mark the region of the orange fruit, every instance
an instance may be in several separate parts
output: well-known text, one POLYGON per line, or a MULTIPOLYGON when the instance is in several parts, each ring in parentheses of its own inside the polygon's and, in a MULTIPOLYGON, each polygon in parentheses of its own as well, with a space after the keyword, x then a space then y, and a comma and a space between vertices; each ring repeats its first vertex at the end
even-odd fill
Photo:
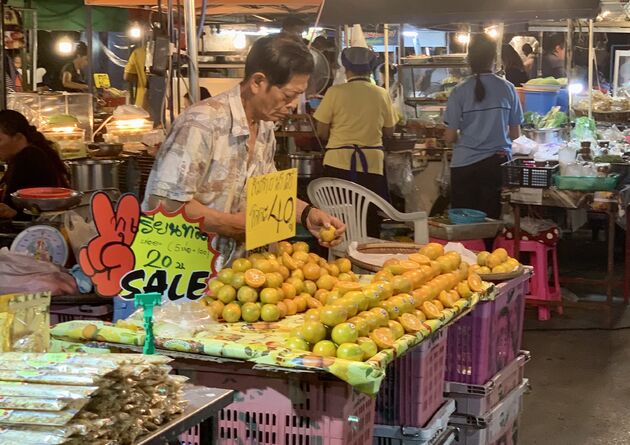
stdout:
POLYGON ((332 265, 328 265, 327 269, 330 275, 331 275, 334 277, 338 277, 341 273, 338 266, 334 264, 330 264, 332 265))
POLYGON ((274 288, 280 288, 284 280, 283 276, 278 272, 271 272, 273 273, 269 273, 265 274, 265 287, 274 288))
POLYGON ((282 300, 282 296, 278 290, 274 288, 264 288, 260 293, 260 299, 261 303, 266 304, 276 304, 282 300))
POLYGON ((347 320, 348 323, 353 324, 356 328, 359 334, 359 336, 363 336, 363 337, 368 335, 370 331, 369 326, 370 326, 367 320, 364 318, 357 316, 356 316, 347 320))
POLYGON ((316 321, 307 321, 300 327, 301 337, 311 344, 315 344, 325 339, 327 334, 326 326, 320 322, 316 321))
POLYGON ((411 260, 403 260, 398 263, 398 265, 404 269, 404 271, 416 270, 421 266, 418 263, 411 260))
POLYGON ((323 259, 318 255, 314 253, 308 253, 309 261, 314 263, 319 264, 319 261, 323 259))
POLYGON ((460 297, 466 299, 470 298, 472 295, 472 291, 471 291, 469 286, 467 280, 463 281, 462 281, 458 284, 456 289, 460 297))
POLYGON ((296 278, 303 281, 306 278, 302 269, 299 268, 291 272, 291 277, 289 278, 296 278))
POLYGON ((258 301, 258 292, 254 289, 248 286, 243 286, 238 290, 237 295, 237 300, 242 303, 254 303, 258 301))
POLYGON ((319 317, 321 322, 328 326, 335 326, 339 324, 344 322, 348 317, 348 313, 346 308, 341 306, 323 306, 319 311, 319 317))
POLYGON ((303 296, 299 295, 301 296, 297 296, 293 299, 297 307, 297 311, 298 313, 302 313, 306 311, 307 307, 307 303, 306 299, 303 296))
POLYGON ((280 313, 280 318, 282 318, 286 317, 287 313, 287 306, 281 301, 279 301, 276 305, 280 313))
POLYGON ((369 311, 365 311, 360 313, 354 318, 360 318, 366 321, 366 322, 368 326, 368 332, 370 332, 380 326, 380 322, 378 316, 375 314, 369 311))
POLYGON ((425 255, 418 253, 413 253, 408 256, 408 259, 420 265, 430 265, 430 258, 425 255))
POLYGON ((208 310, 211 315, 214 318, 218 320, 222 315, 223 310, 225 306, 223 302, 219 300, 215 300, 208 306, 208 310))
POLYGON ((301 294, 304 290, 304 284, 303 280, 300 279, 295 277, 291 277, 284 282, 290 284, 295 288, 296 292, 296 294, 301 294))
POLYGON ((444 305, 437 299, 435 299, 431 301, 441 313, 442 310, 444 310, 444 305))
POLYGON ((435 319, 439 318, 441 314, 440 310, 431 302, 429 301, 425 301, 422 305, 420 309, 424 314, 428 320, 435 319))
POLYGON ((309 256, 307 252, 301 251, 294 251, 292 257, 298 265, 301 262, 305 264, 309 261, 309 256))
POLYGON ((278 273, 280 273, 284 280, 289 278, 291 274, 290 270, 285 266, 283 265, 282 264, 279 268, 278 273))
POLYGON ((337 358, 343 359, 351 361, 363 361, 364 354, 363 350, 360 346, 355 343, 343 343, 338 346, 337 351, 337 358))
POLYGON ((380 307, 376 307, 371 309, 368 311, 372 313, 377 317, 380 326, 384 327, 388 325, 389 317, 389 313, 384 308, 380 307))
POLYGON ((266 277, 264 272, 259 269, 253 268, 245 271, 245 281, 247 285, 253 288, 259 288, 263 286, 266 281, 266 277))
POLYGON ((426 321, 426 317, 424 313, 420 310, 415 310, 414 313, 415 317, 420 321, 422 322, 426 321))
POLYGON ((393 335, 395 340, 399 339, 401 337, 405 334, 405 331, 402 325, 398 322, 394 320, 390 320, 388 323, 388 326, 393 335))
POLYGON ((394 277, 391 282, 393 288, 394 294, 399 293, 408 293, 412 291, 413 287, 411 281, 406 277, 400 275, 394 277))
POLYGON ((305 299, 307 303, 307 307, 310 309, 317 309, 323 306, 323 305, 320 301, 313 297, 308 294, 302 294, 299 296, 305 299))
POLYGON ((437 243, 430 243, 421 249, 419 253, 420 253, 428 257, 432 260, 434 260, 443 255, 444 255, 444 248, 441 244, 437 243))
POLYGON ((454 304, 454 301, 452 301, 452 296, 449 292, 443 291, 438 295, 438 299, 443 306, 447 308, 452 308, 454 304))
POLYGON ((223 268, 218 274, 217 278, 223 283, 227 285, 227 284, 231 284, 232 278, 234 273, 233 269, 229 268, 223 268))
POLYGON ((394 293, 394 291, 393 284, 388 282, 376 282, 378 283, 373 283, 375 287, 379 290, 380 294, 381 300, 390 298, 394 293))
POLYGON ((341 298, 342 298, 340 292, 335 289, 331 291, 325 291, 327 292, 326 297, 326 304, 329 305, 333 304, 333 303, 341 298))
POLYGON ((253 323, 258 321, 260 317, 260 308, 258 304, 250 302, 247 302, 241 306, 241 316, 243 320, 249 323, 253 323))
POLYGON ((372 339, 380 350, 385 349, 392 348, 395 340, 392 331, 388 328, 382 327, 376 329, 370 333, 370 339, 372 339))
POLYGON ((363 293, 367 300, 368 304, 368 308, 377 307, 381 299, 380 293, 381 295, 380 289, 372 285, 368 285, 363 289, 363 293))
POLYGON ((282 301, 287 309, 287 316, 291 316, 296 314, 297 312, 297 306, 294 300, 286 299, 282 301))
POLYGON ((393 258, 391 258, 384 261, 383 266, 383 268, 390 267, 388 266, 396 265, 398 264, 400 260, 393 258))
POLYGON ((473 272, 469 275, 467 280, 470 290, 474 292, 481 292, 483 289, 483 283, 479 275, 473 272))
POLYGON ((223 309, 222 314, 223 319, 227 322, 230 323, 238 322, 241 318, 241 307, 235 303, 231 303, 226 305, 223 309))
POLYGON ((313 354, 316 354, 325 357, 336 357, 337 352, 337 348, 335 344, 331 341, 327 340, 322 340, 314 345, 312 350, 313 354))
POLYGON ((208 286, 208 290, 207 294, 211 296, 216 297, 219 289, 225 285, 225 284, 216 278, 214 278, 209 282, 208 286))
POLYGON ((304 283, 304 292, 308 293, 310 295, 314 296, 318 290, 317 287, 316 283, 310 280, 305 280, 304 283))
POLYGON ((236 297, 236 291, 232 286, 228 285, 224 285, 224 286, 220 288, 217 294, 217 299, 221 301, 225 304, 228 304, 234 301, 236 297))
POLYGON ((411 292, 414 299, 416 307, 418 307, 425 301, 429 301, 434 298, 430 293, 431 291, 430 286, 425 285, 411 292))
POLYGON ((367 360, 371 358, 378 353, 378 347, 374 341, 366 336, 362 336, 357 339, 357 343, 362 349, 364 354, 363 356, 363 360, 367 360))
POLYGON ((440 265, 437 261, 431 261, 430 266, 432 270, 432 275, 435 277, 439 276, 442 272, 442 269, 440 265))
POLYGON ((316 283, 319 289, 321 289, 332 290, 336 283, 336 278, 331 276, 332 275, 323 275, 318 279, 316 283))
POLYGON ((297 293, 297 290, 294 285, 288 282, 286 282, 282 284, 281 288, 285 298, 291 299, 295 297, 297 293))
POLYGON ((334 240, 335 238, 336 229, 332 226, 331 226, 327 228, 321 228, 319 232, 319 237, 322 241, 326 242, 330 242, 334 240))
POLYGON ((360 291, 363 287, 358 283, 350 281, 338 281, 335 285, 335 289, 339 290, 339 291, 342 296, 349 292, 354 291, 360 291))
POLYGON ((308 253, 310 249, 308 244, 307 243, 302 241, 299 241, 293 244, 293 250, 294 252, 298 252, 299 251, 308 253))
POLYGON ((334 305, 345 307, 347 311, 349 317, 355 316, 359 311, 358 305, 354 300, 343 297, 342 297, 332 303, 334 305))
POLYGON ((319 321, 319 309, 309 309, 304 315, 304 320, 305 322, 310 321, 319 321))
POLYGON ((414 314, 407 313, 400 316, 398 321, 402 326, 407 333, 416 333, 420 331, 422 327, 422 322, 414 314))
POLYGON ((309 351, 309 348, 307 343, 305 340, 298 337, 290 337, 285 341, 284 346, 287 348, 294 351, 309 351))
POLYGON ((307 262, 304 266, 302 270, 303 272, 304 278, 309 280, 316 281, 321 277, 321 268, 316 264, 311 262, 307 262))
POLYGON ((235 260, 232 264, 232 269, 236 272, 244 272, 249 269, 252 268, 252 264, 248 259, 244 258, 240 258, 235 260))
POLYGON ((425 278, 423 274, 420 270, 413 270, 405 272, 402 276, 405 278, 409 279, 411 283, 413 288, 415 289, 419 287, 423 284, 424 284, 424 278, 425 278))
POLYGON ((299 267, 293 257, 288 254, 288 253, 284 252, 282 256, 282 264, 291 271, 295 270, 299 267))
POLYGON ((257 269, 263 273, 267 273, 274 272, 274 269, 272 263, 267 259, 257 259, 253 261, 252 262, 252 267, 253 269, 257 269))
POLYGON ((336 260, 335 259, 335 263, 339 269, 340 273, 345 273, 350 272, 352 268, 352 264, 350 260, 347 258, 340 258, 336 260))
POLYGON ((324 289, 319 289, 315 292, 314 297, 317 299, 323 304, 327 304, 327 298, 330 292, 324 289))
POLYGON ((358 339, 359 333, 357 327, 353 323, 344 322, 334 326, 331 332, 331 337, 332 341, 338 345, 345 343, 354 343, 358 339))
POLYGON ((278 254, 287 253, 290 255, 293 253, 293 247, 290 242, 284 241, 280 241, 277 246, 277 250, 278 254))
POLYGON ((345 294, 343 298, 353 300, 357 304, 359 312, 364 311, 368 309, 369 302, 367 298, 362 291, 350 291, 345 294))
POLYGON ((261 309, 261 320, 268 322, 274 322, 280 320, 280 312, 279 308, 275 305, 271 304, 264 304, 261 309))
POLYGON ((374 275, 372 282, 382 282, 380 281, 390 282, 393 278, 393 274, 390 272, 386 270, 381 270, 374 275))

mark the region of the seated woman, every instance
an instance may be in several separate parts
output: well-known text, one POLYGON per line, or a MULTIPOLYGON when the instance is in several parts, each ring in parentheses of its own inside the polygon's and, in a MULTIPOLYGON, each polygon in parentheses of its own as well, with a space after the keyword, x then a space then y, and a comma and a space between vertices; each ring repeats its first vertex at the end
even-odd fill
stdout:
POLYGON ((7 163, 7 170, 0 183, 2 194, 0 205, 0 219, 10 219, 16 217, 19 213, 12 202, 11 194, 21 189, 35 187, 69 187, 69 174, 64 164, 50 142, 33 126, 28 121, 22 114, 12 110, 2 110, 0 114, 0 161, 7 163))
MULTIPOLYGON (((385 199, 389 201, 389 191, 384 169, 384 160, 383 137, 391 137, 397 120, 389 94, 384 88, 377 86, 371 82, 371 74, 377 62, 376 55, 368 48, 352 47, 343 50, 341 57, 347 79, 347 83, 330 87, 313 116, 317 122, 317 132, 321 139, 328 141, 324 161, 324 176, 343 179, 354 182, 373 191, 385 199)), ((367 223, 368 236, 379 237, 379 226, 376 208, 369 207, 367 223)))

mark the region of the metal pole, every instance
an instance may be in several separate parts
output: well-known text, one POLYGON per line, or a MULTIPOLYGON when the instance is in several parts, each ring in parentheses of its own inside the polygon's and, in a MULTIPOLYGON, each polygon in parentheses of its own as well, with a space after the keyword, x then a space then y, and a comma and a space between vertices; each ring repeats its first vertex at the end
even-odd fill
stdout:
POLYGON ((199 82, 198 59, 197 37, 195 11, 195 0, 184 0, 184 14, 186 37, 188 60, 189 94, 192 103, 195 103, 199 101, 199 82))
POLYGON ((89 90, 89 94, 94 92, 93 65, 93 35, 92 12, 92 7, 87 5, 85 9, 86 13, 86 33, 88 54, 88 58, 89 62, 87 68, 87 81, 89 90))
POLYGON ((350 46, 350 36, 349 27, 348 25, 344 25, 344 37, 343 48, 346 48, 350 46))
POLYGON ((390 76, 389 63, 389 25, 385 23, 384 28, 384 61, 385 65, 384 80, 384 87, 386 91, 389 91, 389 80, 390 76))
POLYGON ((33 31, 32 56, 32 68, 33 72, 32 79, 33 91, 37 91, 37 79, 38 57, 38 18, 37 9, 32 9, 33 31))
MULTIPOLYGON (((6 75, 5 52, 4 43, 0 44, 0 109, 3 110, 7 108, 7 94, 6 75)), ((0 36, 4 36, 5 32, 4 29, 4 10, 5 4, 4 0, 0 0, 0 36)))
POLYGON ((544 33, 540 31, 539 36, 539 47, 537 53, 537 76, 542 76, 542 68, 544 53, 544 33))
MULTIPOLYGON (((402 60, 404 56, 405 46, 404 36, 403 33, 404 29, 404 25, 400 23, 399 27, 398 44, 398 57, 397 62, 399 66, 402 65, 402 60)), ((400 68, 398 68, 399 78, 400 80, 400 68)))
POLYGON ((593 20, 589 18, 589 32, 588 65, 588 86, 587 84, 589 99, 589 103, 588 114, 589 118, 592 118, 592 111, 593 87, 592 89, 593 81, 593 69, 594 47, 593 48, 594 41, 594 37, 593 20))
POLYGON ((504 24, 502 23, 498 25, 497 26, 497 64, 496 62, 497 68, 498 68, 502 70, 502 50, 504 34, 504 24))
POLYGON ((569 103, 568 107, 569 117, 571 119, 573 100, 570 87, 573 77, 573 71, 572 69, 573 65, 574 51, 573 47, 574 29, 574 25, 573 20, 569 19, 567 22, 567 35, 565 47, 566 55, 566 71, 567 77, 568 99, 569 103))

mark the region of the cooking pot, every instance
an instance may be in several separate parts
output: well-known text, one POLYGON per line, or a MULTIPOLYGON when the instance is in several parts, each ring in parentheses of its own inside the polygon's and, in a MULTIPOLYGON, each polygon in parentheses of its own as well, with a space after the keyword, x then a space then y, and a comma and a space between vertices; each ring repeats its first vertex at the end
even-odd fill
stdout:
POLYGON ((317 178, 322 176, 323 172, 323 160, 324 156, 322 153, 314 152, 299 152, 288 154, 289 162, 291 168, 297 168, 298 172, 298 177, 307 178, 317 178))
POLYGON ((88 153, 90 157, 99 158, 107 157, 108 158, 113 158, 118 156, 123 150, 123 144, 119 143, 108 143, 103 142, 99 143, 92 143, 88 144, 88 153))
POLYGON ((77 160, 67 161, 66 164, 70 169, 71 173, 71 182, 72 188, 83 192, 107 189, 120 189, 119 172, 120 166, 123 162, 122 160, 102 159, 79 159, 77 160))
POLYGON ((531 128, 523 128, 523 134, 528 138, 540 144, 555 143, 561 143, 564 139, 565 129, 561 128, 547 129, 541 129, 539 130, 531 128))

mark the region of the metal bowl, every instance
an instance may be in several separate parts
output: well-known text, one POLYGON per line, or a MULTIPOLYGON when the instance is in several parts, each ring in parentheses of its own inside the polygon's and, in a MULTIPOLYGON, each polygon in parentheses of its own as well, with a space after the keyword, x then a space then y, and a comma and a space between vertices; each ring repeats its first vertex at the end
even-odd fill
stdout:
POLYGON ((46 212, 55 212, 69 210, 79 205, 83 196, 82 192, 73 191, 70 197, 64 198, 51 198, 45 199, 27 198, 23 198, 18 195, 17 192, 11 194, 12 200, 15 205, 23 210, 27 210, 33 214, 38 214, 46 212))
POLYGON ((122 153, 123 149, 123 144, 117 143, 106 143, 102 142, 100 143, 92 143, 88 144, 88 152, 91 157, 116 157, 122 153))

